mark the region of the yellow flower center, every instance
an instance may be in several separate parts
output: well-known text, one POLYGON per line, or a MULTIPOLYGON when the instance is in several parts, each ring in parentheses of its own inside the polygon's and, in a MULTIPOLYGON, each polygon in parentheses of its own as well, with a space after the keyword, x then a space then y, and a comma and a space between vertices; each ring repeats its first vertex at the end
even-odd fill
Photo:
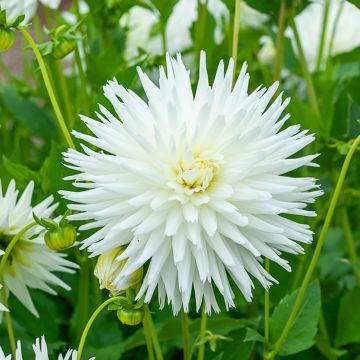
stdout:
POLYGON ((197 156, 198 157, 191 156, 191 158, 181 162, 178 167, 177 171, 176 182, 181 185, 185 188, 185 192, 189 194, 200 192, 204 192, 210 185, 218 169, 219 165, 214 159, 197 156))

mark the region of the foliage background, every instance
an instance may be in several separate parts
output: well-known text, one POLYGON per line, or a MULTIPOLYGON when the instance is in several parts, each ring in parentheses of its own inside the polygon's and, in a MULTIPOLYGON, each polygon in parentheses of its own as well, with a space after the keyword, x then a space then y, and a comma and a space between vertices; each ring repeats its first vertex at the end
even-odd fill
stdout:
MULTIPOLYGON (((349 255, 349 240, 358 248, 360 234, 359 219, 359 195, 360 161, 357 153, 354 158, 318 263, 313 281, 308 287, 304 301, 296 321, 280 354, 288 359, 360 359, 360 270, 358 260, 349 255)), ((57 192, 72 186, 62 178, 71 172, 62 165, 62 154, 66 146, 56 123, 38 66, 29 50, 25 48, 19 58, 18 50, 26 44, 17 33, 17 48, 1 56, 0 113, 1 186, 6 187, 11 178, 15 178, 19 189, 23 190, 30 180, 34 180, 36 185, 35 201, 53 193, 60 204, 58 213, 63 214, 67 205, 57 192), (21 71, 6 71, 15 59, 21 60, 21 71)), ((325 193, 315 204, 319 216, 311 222, 316 242, 350 141, 360 133, 360 48, 332 58, 326 70, 315 72, 312 76, 320 110, 318 114, 309 106, 306 85, 301 67, 288 38, 285 38, 282 83, 285 95, 293 98, 287 110, 291 115, 290 123, 298 124, 316 134, 316 141, 310 151, 321 153, 319 160, 320 168, 312 168, 304 173, 318 178, 325 193)), ((119 20, 134 6, 145 6, 159 15, 159 23, 152 30, 155 36, 164 27, 177 1, 153 0, 149 4, 142 1, 117 0, 107 1, 87 0, 90 10, 79 28, 85 48, 86 78, 86 91, 69 61, 54 61, 48 56, 45 60, 52 73, 57 93, 69 127, 87 132, 78 117, 78 113, 93 115, 99 102, 108 105, 102 93, 102 85, 115 76, 120 83, 143 95, 136 73, 136 66, 140 66, 155 79, 165 57, 141 50, 139 56, 129 61, 126 56, 128 26, 119 24, 119 20), (65 81, 66 91, 61 86, 62 73, 65 81)), ((81 270, 77 275, 61 276, 73 288, 70 293, 58 288, 59 296, 53 297, 38 291, 31 291, 41 319, 36 318, 12 296, 10 301, 17 339, 22 339, 24 358, 28 358, 34 338, 45 334, 50 350, 56 353, 69 347, 76 348, 86 319, 108 294, 99 291, 97 279, 92 275, 95 260, 87 259, 86 253, 70 249, 69 256, 81 264, 81 270)), ((263 345, 264 290, 257 283, 252 304, 247 302, 237 293, 237 308, 210 317, 207 327, 216 334, 226 335, 232 341, 220 341, 214 353, 207 346, 206 359, 262 359, 263 345)), ((84 354, 101 360, 126 359, 142 359, 146 357, 146 349, 141 327, 126 327, 117 321, 115 313, 105 311, 96 321, 89 335, 84 354)), ((281 1, 247 0, 248 5, 268 15, 266 22, 257 29, 243 29, 240 22, 238 64, 248 61, 252 90, 262 84, 268 86, 273 82, 274 63, 264 64, 259 61, 260 39, 265 34, 275 39, 281 1)), ((222 28, 223 39, 220 44, 215 41, 215 19, 204 7, 191 28, 193 43, 183 54, 189 67, 195 84, 197 77, 197 61, 200 48, 206 50, 209 76, 213 78, 219 60, 223 59, 227 62, 231 54, 232 31, 234 4, 233 0, 223 0, 232 15, 222 28)), ((314 249, 314 244, 306 248, 306 256, 288 257, 293 270, 290 274, 275 265, 271 266, 271 272, 279 281, 279 285, 272 285, 270 293, 271 304, 270 343, 276 341, 289 315, 298 288, 314 249)), ((155 300, 151 307, 166 360, 182 358, 181 319, 173 316, 169 308, 159 311, 155 300)), ((60 11, 50 12, 41 7, 37 16, 51 28, 64 22, 60 11)), ((190 331, 192 341, 198 335, 199 315, 191 311, 190 331)), ((5 325, 3 321, 0 326, 0 344, 8 350, 5 325)), ((298 12, 308 6, 308 1, 298 1, 293 11, 298 12)), ((76 14, 75 4, 64 5, 76 14)), ((291 1, 285 1, 288 7, 294 6, 291 1)))

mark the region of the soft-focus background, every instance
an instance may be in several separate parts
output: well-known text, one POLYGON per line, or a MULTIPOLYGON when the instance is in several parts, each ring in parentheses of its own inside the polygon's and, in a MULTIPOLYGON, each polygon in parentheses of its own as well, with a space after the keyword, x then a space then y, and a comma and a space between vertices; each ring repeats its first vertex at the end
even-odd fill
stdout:
MULTIPOLYGON (((318 161, 321 167, 303 170, 302 175, 318 177, 325 194, 316 203, 317 218, 310 220, 316 243, 342 163, 352 141, 360 132, 360 1, 241 0, 239 38, 237 56, 238 70, 244 61, 248 62, 251 90, 279 79, 284 96, 291 96, 289 124, 301 124, 302 128, 316 134, 316 140, 307 151, 321 154, 318 161), (294 19, 301 48, 291 25, 294 19), (324 28, 324 9, 329 6, 326 24, 324 28)), ((108 105, 101 86, 114 77, 123 85, 143 96, 136 73, 137 65, 156 80, 159 66, 164 65, 164 54, 180 52, 196 84, 200 49, 206 51, 208 71, 212 80, 220 58, 227 62, 233 51, 234 0, 134 0, 63 0, 57 10, 40 4, 28 27, 39 45, 48 40, 45 29, 53 29, 65 23, 71 25, 81 22, 77 29, 77 53, 72 52, 60 61, 44 56, 68 127, 87 132, 77 114, 93 115, 100 103, 108 105)), ((357 254, 360 238, 359 191, 360 163, 357 151, 354 158, 312 282, 308 289, 300 312, 280 355, 289 359, 360 359, 360 269, 357 254)), ((59 189, 71 189, 70 182, 62 180, 71 171, 61 165, 66 145, 57 125, 42 78, 32 52, 18 31, 15 47, 0 56, 0 176, 4 189, 12 177, 16 179, 18 188, 22 190, 31 179, 36 185, 35 200, 54 194, 59 203, 58 214, 63 214, 67 204, 57 193, 59 189)), ((31 291, 40 316, 38 320, 12 296, 10 300, 16 336, 22 340, 24 358, 29 354, 34 338, 45 334, 51 352, 77 346, 84 324, 93 310, 106 298, 107 294, 100 291, 98 281, 92 274, 95 260, 87 261, 86 252, 69 249, 69 257, 81 264, 81 270, 75 275, 61 276, 73 288, 69 292, 59 289, 57 298, 38 291, 31 291)), ((213 333, 227 336, 228 340, 218 340, 215 351, 206 350, 206 359, 262 359, 264 289, 256 283, 253 302, 247 303, 239 292, 236 309, 209 317, 208 327, 213 333)), ((121 325, 112 311, 99 316, 91 331, 83 354, 105 360, 146 358, 146 348, 141 328, 121 325)), ((293 270, 290 274, 273 264, 270 272, 280 281, 270 289, 271 306, 270 341, 275 342, 286 321, 295 297, 293 292, 299 287, 315 244, 307 246, 305 255, 295 257, 287 256, 293 270)), ((166 359, 181 359, 181 319, 173 316, 170 308, 159 311, 156 301, 151 306, 166 359)), ((192 308, 190 329, 192 341, 198 334, 199 318, 192 308)), ((5 325, 3 321, 0 325, 0 344, 8 348, 5 325)))

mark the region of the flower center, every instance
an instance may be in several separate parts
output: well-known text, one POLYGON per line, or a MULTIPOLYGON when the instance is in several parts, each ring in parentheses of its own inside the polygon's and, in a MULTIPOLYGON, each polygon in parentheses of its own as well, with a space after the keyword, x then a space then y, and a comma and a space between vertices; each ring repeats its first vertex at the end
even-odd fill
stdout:
POLYGON ((176 174, 176 182, 183 188, 184 192, 190 195, 194 193, 203 192, 210 186, 211 182, 216 174, 219 167, 218 161, 222 159, 218 156, 212 156, 209 154, 201 154, 197 156, 192 155, 185 156, 183 160, 179 162, 176 174))

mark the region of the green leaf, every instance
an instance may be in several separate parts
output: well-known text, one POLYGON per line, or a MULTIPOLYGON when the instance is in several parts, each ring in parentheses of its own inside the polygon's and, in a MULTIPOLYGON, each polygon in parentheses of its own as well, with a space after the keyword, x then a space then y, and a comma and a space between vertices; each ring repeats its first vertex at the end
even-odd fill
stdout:
POLYGON ((0 100, 1 104, 12 117, 28 129, 28 131, 34 135, 47 139, 51 138, 56 139, 58 135, 56 125, 54 119, 51 114, 29 99, 21 96, 14 87, 3 85, 0 88, 0 100))
MULTIPOLYGON (((280 352, 280 355, 291 355, 310 348, 314 344, 317 331, 317 325, 320 317, 321 301, 321 296, 319 282, 316 280, 307 287, 302 303, 293 325, 283 346, 280 352)), ((277 341, 289 317, 299 291, 297 289, 294 293, 288 294, 279 302, 272 315, 270 321, 270 341, 273 345, 277 341)))
POLYGON ((13 162, 4 156, 3 157, 3 164, 6 171, 10 176, 11 178, 15 179, 18 188, 20 189, 24 189, 30 181, 34 180, 32 181, 38 182, 39 178, 39 174, 34 171, 28 168, 27 166, 13 162))
POLYGON ((245 342, 258 342, 265 343, 265 338, 259 332, 252 328, 247 328, 246 331, 246 335, 244 341, 245 342))
POLYGON ((349 2, 353 4, 360 9, 360 0, 348 0, 349 2))
POLYGON ((336 346, 341 346, 346 345, 352 343, 360 343, 360 313, 357 309, 359 305, 360 301, 360 287, 358 286, 352 289, 343 296, 340 303, 339 311, 338 316, 336 337, 335 342, 336 346))
POLYGON ((165 0, 167 1, 161 0, 151 0, 151 1, 160 13, 160 19, 163 24, 166 24, 168 19, 170 16, 173 10, 173 8, 177 2, 177 0, 165 0))

